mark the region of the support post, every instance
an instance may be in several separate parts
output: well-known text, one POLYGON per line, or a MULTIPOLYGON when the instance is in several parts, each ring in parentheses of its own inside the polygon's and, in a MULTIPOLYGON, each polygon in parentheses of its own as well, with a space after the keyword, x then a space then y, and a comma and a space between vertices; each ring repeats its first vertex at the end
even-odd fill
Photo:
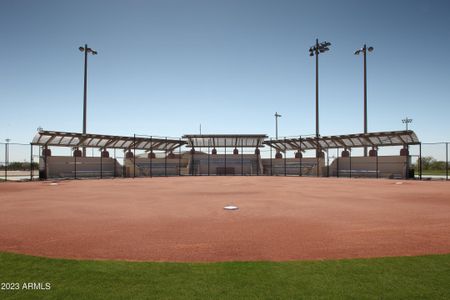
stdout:
POLYGON ((133 140, 133 166, 134 164, 133 169, 133 178, 135 178, 136 172, 136 152, 135 154, 136 146, 136 136, 134 133, 133 140))
POLYGON ((448 154, 448 141, 446 144, 446 180, 448 180, 449 167, 448 154))
POLYGON ((153 162, 152 153, 154 153, 153 150, 153 144, 152 137, 150 137, 150 141, 151 147, 150 152, 151 150, 150 161, 150 176, 152 179, 153 175, 153 165, 152 167, 153 162))
POLYGON ((351 148, 349 148, 349 177, 352 178, 352 159, 351 148))
MULTIPOLYGON (((167 177, 167 157, 168 153, 167 155, 167 149, 165 152, 165 156, 164 171, 164 176, 167 177)), ((166 139, 166 143, 165 144, 167 148, 167 137, 164 139, 166 139)))
POLYGON ((327 153, 327 177, 329 177, 329 149, 328 147, 326 151, 327 153))
POLYGON ((406 145, 407 153, 405 167, 405 179, 408 180, 409 178, 410 159, 409 149, 409 145, 406 145))
POLYGON ((379 160, 378 149, 377 147, 376 158, 376 177, 378 180, 379 176, 379 160))
MULTIPOLYGON (((319 155, 319 148, 317 148, 316 153, 316 177, 319 177, 319 164, 320 160, 319 155)), ((315 140, 318 141, 318 139, 315 140)))
MULTIPOLYGON (((201 164, 201 159, 200 159, 199 163, 197 167, 199 172, 198 171, 198 176, 202 176, 201 167, 200 168, 201 164)), ((201 153, 202 150, 202 147, 199 147, 199 152, 201 153)), ((201 156, 201 155, 200 153, 200 158, 201 156)))
MULTIPOLYGON (((101 148, 100 149, 100 179, 104 178, 103 177, 103 156, 101 148)), ((105 150, 106 152, 106 149, 105 150)))
POLYGON ((225 165, 224 172, 225 174, 223 175, 227 176, 227 169, 226 154, 226 138, 224 138, 224 146, 225 144, 224 151, 224 167, 225 165))
POLYGON ((301 152, 302 148, 302 145, 301 136, 299 136, 299 151, 300 155, 298 156, 300 156, 299 160, 300 178, 302 175, 302 150, 301 152))
POLYGON ((5 174, 5 181, 7 181, 7 177, 8 173, 7 175, 8 161, 8 143, 5 143, 5 170, 4 168, 5 174))
MULTIPOLYGON (((273 176, 273 172, 272 159, 272 154, 273 156, 272 152, 273 151, 272 149, 272 145, 270 148, 270 176, 273 176)), ((271 141, 271 146, 272 144, 272 138, 270 139, 271 141)))
POLYGON ((419 143, 419 177, 421 181, 422 179, 422 143, 419 143))
MULTIPOLYGON (((287 148, 285 149, 284 162, 284 176, 287 176, 287 163, 286 165, 287 159, 287 148)), ((284 138, 284 145, 286 145, 286 138, 284 138)))
POLYGON ((34 180, 33 179, 33 145, 30 143, 30 170, 30 181, 34 180))
POLYGON ((116 163, 116 148, 114 148, 114 164, 113 177, 115 178, 117 176, 116 171, 117 166, 116 163))
POLYGON ((181 146, 181 138, 179 140, 180 142, 180 146, 178 148, 178 152, 179 156, 178 161, 178 176, 181 176, 181 159, 182 155, 181 146))
POLYGON ((339 172, 340 174, 339 170, 339 166, 340 168, 339 163, 339 148, 337 148, 336 163, 337 170, 336 175, 337 178, 339 178, 339 172))
POLYGON ((256 164, 257 162, 256 167, 256 175, 259 176, 259 165, 260 161, 259 158, 260 154, 256 154, 256 164))
POLYGON ((241 140, 241 176, 245 175, 244 174, 244 160, 243 145, 243 140, 241 140))
MULTIPOLYGON (((48 169, 47 160, 48 154, 47 156, 47 151, 45 151, 44 160, 44 179, 47 180, 48 178, 48 169)), ((48 148, 46 145, 44 149, 48 149, 48 148)))
POLYGON ((208 167, 207 173, 208 171, 208 176, 210 176, 210 155, 211 157, 210 148, 210 137, 208 140, 208 144, 207 159, 207 169, 208 167))
POLYGON ((77 157, 74 153, 73 157, 74 155, 74 179, 77 179, 77 157))

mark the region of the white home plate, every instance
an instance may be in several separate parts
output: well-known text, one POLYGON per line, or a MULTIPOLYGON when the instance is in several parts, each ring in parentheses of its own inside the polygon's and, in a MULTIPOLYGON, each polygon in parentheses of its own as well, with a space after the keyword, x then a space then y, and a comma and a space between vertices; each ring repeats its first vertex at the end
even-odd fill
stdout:
POLYGON ((403 182, 397 182, 394 184, 399 185, 403 184, 403 182))
POLYGON ((232 205, 228 205, 223 208, 226 210, 237 210, 240 209, 236 206, 232 205))
POLYGON ((48 185, 52 186, 56 186, 59 184, 57 183, 53 182, 48 185))

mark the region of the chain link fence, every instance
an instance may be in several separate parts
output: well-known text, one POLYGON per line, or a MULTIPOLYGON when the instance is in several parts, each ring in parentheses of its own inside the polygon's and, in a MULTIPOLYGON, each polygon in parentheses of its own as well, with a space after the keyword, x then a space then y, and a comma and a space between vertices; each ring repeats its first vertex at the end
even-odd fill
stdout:
MULTIPOLYGON (((156 150, 153 154, 139 150, 131 149, 132 156, 127 158, 127 152, 120 149, 105 149, 108 153, 106 158, 98 148, 86 148, 86 157, 77 157, 73 155, 74 148, 51 147, 52 168, 55 172, 60 168, 65 170, 61 177, 66 178, 86 178, 143 177, 174 176, 212 176, 216 175, 235 176, 303 176, 344 177, 354 178, 361 177, 381 178, 386 177, 382 171, 396 165, 396 169, 404 169, 409 174, 394 174, 392 178, 401 177, 429 180, 449 180, 449 142, 425 142, 420 144, 408 146, 409 157, 402 162, 404 166, 398 166, 398 161, 391 161, 385 157, 398 158, 402 147, 385 147, 377 150, 377 156, 370 157, 370 166, 362 169, 359 161, 363 155, 363 148, 347 149, 343 148, 324 150, 324 156, 320 161, 316 159, 314 150, 303 151, 300 156, 297 151, 288 151, 281 153, 268 146, 258 148, 260 155, 255 154, 256 149, 239 147, 217 148, 217 155, 211 155, 213 147, 198 148, 192 153, 190 148, 182 146, 170 153, 156 150), (348 156, 343 158, 344 151, 348 151, 348 156), (66 158, 58 162, 58 157, 66 158)), ((0 143, 0 181, 35 180, 46 177, 39 173, 39 165, 45 163, 42 147, 29 144, 11 142, 9 143, 0 143)))

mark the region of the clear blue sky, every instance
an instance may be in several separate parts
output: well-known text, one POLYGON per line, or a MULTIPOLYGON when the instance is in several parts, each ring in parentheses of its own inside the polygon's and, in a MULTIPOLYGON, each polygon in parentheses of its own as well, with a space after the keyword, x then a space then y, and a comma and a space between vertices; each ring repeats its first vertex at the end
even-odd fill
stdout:
POLYGON ((51 130, 82 131, 83 55, 77 48, 86 42, 100 54, 89 58, 88 132, 125 135, 140 134, 178 137, 186 133, 197 133, 200 122, 204 133, 265 133, 274 136, 274 111, 283 115, 280 121, 280 137, 313 133, 315 129, 314 108, 315 94, 314 59, 307 54, 316 37, 332 42, 331 51, 320 56, 320 132, 324 135, 362 132, 363 101, 362 58, 352 53, 365 43, 376 48, 368 57, 369 131, 398 130, 404 128, 400 120, 407 115, 415 120, 411 126, 423 141, 450 140, 449 114, 450 110, 450 1, 444 1, 225 1, 43 1, 1 0, 0 5, 0 102, 0 141, 9 138, 16 142, 30 142, 38 126, 51 130))

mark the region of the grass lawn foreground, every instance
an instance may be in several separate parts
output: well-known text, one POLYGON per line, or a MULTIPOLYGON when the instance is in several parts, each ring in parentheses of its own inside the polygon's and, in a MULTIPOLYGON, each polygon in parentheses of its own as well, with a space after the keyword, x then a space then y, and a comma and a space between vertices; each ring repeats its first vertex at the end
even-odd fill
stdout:
POLYGON ((211 263, 173 263, 71 260, 42 258, 8 253, 0 253, 0 282, 34 283, 51 283, 51 290, 0 290, 0 299, 198 299, 300 299, 304 298, 329 299, 450 299, 450 255, 439 255, 366 259, 278 262, 233 262, 211 263))

